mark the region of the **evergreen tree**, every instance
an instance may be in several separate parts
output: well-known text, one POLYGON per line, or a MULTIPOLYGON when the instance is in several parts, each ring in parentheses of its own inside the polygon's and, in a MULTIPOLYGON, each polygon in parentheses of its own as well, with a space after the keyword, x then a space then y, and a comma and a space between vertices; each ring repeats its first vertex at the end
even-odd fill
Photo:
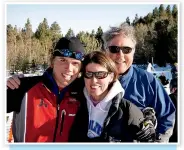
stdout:
POLYGON ((49 26, 46 18, 44 18, 43 22, 40 23, 38 27, 38 28, 35 33, 35 37, 42 41, 44 41, 46 37, 47 39, 50 35, 49 26))
POLYGON ((126 19, 126 23, 130 25, 131 23, 130 22, 130 18, 128 16, 126 19))
MULTIPOLYGON (((163 4, 158 8, 154 8, 152 14, 151 12, 146 15, 142 17, 138 17, 138 14, 136 14, 132 24, 136 28, 137 43, 135 57, 135 63, 147 63, 147 61, 151 62, 151 58, 154 57, 154 62, 162 66, 166 63, 172 63, 177 62, 177 48, 178 38, 177 40, 178 32, 178 12, 177 5, 173 6, 172 11, 169 4, 165 10, 163 4)), ((56 22, 53 22, 49 28, 49 26, 46 18, 39 24, 37 29, 35 33, 33 33, 31 23, 29 17, 22 29, 17 27, 18 26, 7 25, 7 66, 9 70, 16 71, 21 70, 25 72, 29 66, 30 62, 34 61, 35 65, 40 64, 44 64, 44 67, 48 65, 44 62, 48 62, 49 55, 58 39, 62 37, 60 25, 56 22)), ((87 32, 81 31, 76 35, 81 41, 85 47, 85 52, 88 53, 95 50, 101 50, 103 44, 102 37, 103 31, 100 25, 97 30, 93 29, 91 32, 87 32)), ((65 36, 68 37, 75 36, 73 30, 70 28, 65 36)), ((128 16, 125 21, 129 24, 131 24, 128 16)))
POLYGON ((152 56, 152 53, 153 49, 151 45, 147 40, 148 40, 147 38, 148 30, 148 26, 141 23, 139 25, 138 23, 135 27, 137 42, 136 48, 135 59, 134 61, 137 63, 144 63, 144 64, 148 62, 152 56))
POLYGON ((51 49, 53 49, 52 45, 53 47, 51 36, 51 32, 46 18, 44 18, 43 22, 40 23, 37 30, 36 29, 35 36, 39 41, 42 47, 41 48, 41 49, 37 50, 40 52, 36 52, 40 54, 40 56, 43 60, 44 61, 48 61, 49 54, 51 49))
POLYGON ((155 48, 156 52, 155 50, 155 58, 158 64, 158 65, 163 66, 165 66, 167 62, 169 55, 168 50, 169 52, 168 46, 169 42, 168 44, 168 33, 167 29, 169 24, 169 21, 167 20, 164 20, 156 22, 155 27, 155 29, 157 33, 157 38, 155 48))
POLYGON ((163 14, 165 10, 164 9, 164 5, 162 3, 159 7, 159 14, 160 16, 163 15, 163 14))
POLYGON ((95 30, 93 29, 91 33, 91 37, 94 37, 95 35, 95 30))
POLYGON ((33 34, 31 22, 30 21, 28 17, 26 24, 25 22, 25 24, 24 28, 21 30, 21 34, 24 41, 24 50, 27 56, 25 57, 28 57, 29 62, 31 62, 32 58, 32 50, 33 52, 32 47, 32 38, 33 34))
POLYGON ((164 19, 162 20, 167 19, 167 15, 165 9, 164 10, 164 5, 162 3, 159 8, 159 15, 160 19, 164 19))
POLYGON ((144 18, 145 24, 149 24, 152 23, 153 19, 153 17, 152 13, 147 13, 149 14, 145 17, 144 18))
POLYGON ((70 27, 69 29, 65 36, 67 38, 74 37, 75 36, 74 32, 70 27))
POLYGON ((133 21, 133 25, 134 27, 137 23, 139 19, 138 17, 138 13, 137 15, 136 13, 135 18, 133 21))
POLYGON ((178 45, 177 41, 178 41, 177 37, 178 35, 178 31, 177 24, 174 24, 171 28, 169 32, 168 33, 168 43, 169 43, 168 47, 169 51, 168 50, 169 55, 168 62, 172 63, 173 65, 176 61, 177 62, 178 57, 177 48, 178 50, 178 45))
POLYGON ((97 39, 93 36, 91 36, 87 31, 86 33, 82 31, 83 32, 79 32, 77 35, 77 36, 84 45, 85 47, 85 53, 87 53, 91 52, 95 50, 100 50, 101 48, 101 46, 97 39))
POLYGON ((96 33, 95 37, 100 45, 101 45, 101 48, 103 48, 103 42, 102 37, 103 31, 101 27, 102 26, 99 26, 96 33))
POLYGON ((153 11, 153 18, 156 19, 159 17, 159 12, 157 6, 153 11))
POLYGON ((32 35, 33 35, 32 26, 30 22, 29 18, 28 18, 24 28, 25 32, 25 38, 27 39, 31 39, 32 35))
POLYGON ((54 48, 55 46, 55 45, 60 38, 62 37, 61 30, 61 29, 58 23, 56 22, 55 22, 51 24, 50 30, 51 34, 51 38, 53 45, 54 48))
POLYGON ((177 19, 178 15, 178 12, 177 5, 173 5, 172 14, 173 18, 177 19))
POLYGON ((16 34, 14 29, 12 25, 10 24, 8 24, 7 27, 7 70, 8 68, 11 72, 15 72, 15 67, 16 51, 16 45, 17 47, 16 42, 16 34))
POLYGON ((166 12, 168 17, 170 18, 172 14, 171 11, 170 5, 169 4, 166 8, 166 12))

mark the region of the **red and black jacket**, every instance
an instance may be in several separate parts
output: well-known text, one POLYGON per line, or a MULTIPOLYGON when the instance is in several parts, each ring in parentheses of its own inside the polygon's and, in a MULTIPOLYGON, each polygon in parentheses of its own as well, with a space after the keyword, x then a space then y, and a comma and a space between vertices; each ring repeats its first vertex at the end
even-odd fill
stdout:
POLYGON ((80 86, 81 81, 76 80, 69 86, 65 88, 60 91, 53 78, 52 77, 52 70, 48 69, 43 76, 37 77, 31 77, 21 78, 21 84, 19 88, 15 90, 7 89, 7 113, 14 112, 13 121, 13 134, 15 142, 67 142, 70 130, 75 118, 75 116, 80 106, 80 101, 76 97, 80 91, 83 87, 83 85, 80 86))

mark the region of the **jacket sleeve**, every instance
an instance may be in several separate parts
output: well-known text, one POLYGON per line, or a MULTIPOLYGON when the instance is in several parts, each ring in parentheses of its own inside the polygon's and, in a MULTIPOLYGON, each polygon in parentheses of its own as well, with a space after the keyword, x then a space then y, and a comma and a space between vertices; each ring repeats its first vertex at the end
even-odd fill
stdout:
POLYGON ((24 78, 20 78, 20 83, 21 83, 18 89, 15 89, 13 90, 9 88, 7 90, 7 113, 14 112, 12 111, 19 112, 20 112, 20 108, 21 106, 22 100, 26 92, 31 88, 39 81, 41 77, 26 77, 24 78))
POLYGON ((128 137, 130 134, 135 141, 137 138, 136 133, 137 133, 142 129, 141 124, 144 119, 142 111, 135 105, 129 101, 124 99, 123 102, 122 107, 124 120, 124 124, 126 124, 123 126, 127 126, 128 131, 127 131, 128 133, 128 137))
POLYGON ((155 110, 155 112, 159 112, 160 113, 156 113, 157 121, 158 121, 158 125, 156 131, 157 129, 157 136, 158 142, 168 142, 170 137, 172 134, 173 129, 175 120, 175 107, 172 101, 162 85, 154 78, 152 83, 151 84, 151 89, 149 90, 152 90, 154 94, 153 95, 150 99, 146 100, 148 101, 148 105, 154 108, 155 110))
POLYGON ((129 115, 128 124, 131 125, 135 125, 139 127, 140 129, 140 125, 141 123, 144 119, 143 113, 142 112, 137 106, 132 103, 130 103, 129 106, 129 115))

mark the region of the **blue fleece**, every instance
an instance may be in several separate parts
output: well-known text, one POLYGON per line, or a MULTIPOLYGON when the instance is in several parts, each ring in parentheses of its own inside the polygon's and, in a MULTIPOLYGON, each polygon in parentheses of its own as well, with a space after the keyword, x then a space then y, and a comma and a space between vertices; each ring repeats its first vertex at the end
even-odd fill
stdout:
POLYGON ((57 104, 60 104, 65 94, 68 89, 68 86, 67 86, 60 91, 59 92, 59 88, 54 78, 53 77, 52 73, 52 69, 49 69, 45 71, 44 76, 46 76, 50 82, 52 90, 51 88, 51 91, 58 97, 57 100, 57 104))
POLYGON ((155 110, 158 122, 157 131, 157 132, 162 134, 166 132, 169 128, 173 127, 173 122, 175 119, 175 108, 170 98, 165 90, 158 80, 150 73, 142 69, 131 66, 127 74, 120 76, 119 80, 122 86, 125 90, 125 93, 124 98, 130 101, 140 108, 141 110, 146 107, 151 107, 155 110))

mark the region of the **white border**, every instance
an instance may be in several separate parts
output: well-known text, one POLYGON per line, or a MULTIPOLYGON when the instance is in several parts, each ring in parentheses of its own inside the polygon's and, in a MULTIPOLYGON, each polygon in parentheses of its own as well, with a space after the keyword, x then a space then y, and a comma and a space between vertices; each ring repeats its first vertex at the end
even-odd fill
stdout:
MULTIPOLYGON (((5 5, 4 10, 5 17, 4 20, 4 33, 3 31, 4 35, 3 37, 6 37, 2 39, 4 40, 3 43, 4 41, 5 55, 7 59, 7 45, 6 47, 7 39, 6 41, 7 37, 6 31, 7 27, 6 29, 7 23, 7 15, 6 14, 7 10, 5 5)), ((4 112, 6 117, 7 102, 6 99, 7 101, 7 96, 5 93, 5 107, 4 112)), ((8 130, 3 131, 5 132, 4 141, 5 139, 5 146, 7 144, 7 140, 6 137, 8 137, 7 132, 6 131, 8 130)), ((6 62, 6 58, 5 60, 5 73, 7 68, 6 62)), ((4 122, 5 126, 4 124, 5 128, 7 128, 6 125, 6 121, 4 122)), ((6 83, 5 84, 6 86, 6 83)))
POLYGON ((24 2, 26 1, 20 2, 11 2, 9 1, 5 2, 5 5, 8 4, 33 4, 33 5, 36 4, 34 5, 43 4, 41 5, 54 4, 52 5, 57 4, 72 4, 81 5, 81 4, 83 5, 90 4, 88 5, 93 4, 99 5, 101 4, 105 5, 108 4, 106 5, 110 4, 112 5, 112 4, 116 5, 117 4, 139 4, 137 5, 141 4, 139 5, 148 4, 175 4, 179 5, 180 3, 179 1, 165 2, 158 2, 160 1, 156 2, 131 2, 132 1, 128 2, 117 1, 112 2, 108 1, 100 2, 102 1, 91 2, 93 1, 86 2, 88 1, 83 2, 77 1, 79 2, 73 1, 73 2, 69 0, 70 1, 62 2, 39 2, 41 1, 37 2, 39 1, 31 2, 24 2))
POLYGON ((178 117, 177 115, 178 124, 177 128, 180 129, 178 130, 178 143, 182 144, 181 143, 181 132, 180 133, 179 131, 181 131, 180 125, 181 125, 181 119, 180 121, 181 117, 180 116, 181 112, 180 109, 181 111, 180 106, 181 106, 180 104, 181 100, 180 102, 181 99, 180 94, 181 89, 180 85, 181 81, 180 83, 181 80, 180 79, 181 75, 180 77, 181 73, 181 67, 180 69, 181 61, 180 63, 181 57, 180 59, 181 54, 180 56, 181 51, 180 40, 181 34, 180 30, 181 28, 180 26, 181 22, 180 18, 181 20, 181 5, 178 5, 178 13, 179 12, 178 15, 178 84, 179 82, 178 87, 178 96, 177 100, 179 101, 177 101, 178 117))
MULTIPOLYGON (((4 104, 6 103, 6 79, 5 81, 6 75, 6 70, 5 72, 6 66, 6 45, 5 47, 6 43, 6 32, 4 26, 5 28, 5 15, 6 15, 5 11, 4 2, 6 0, 2 0, 0 3, 2 4, 0 9, 1 11, 0 15, 1 13, 0 19, 3 19, 0 22, 2 23, 1 25, 0 34, 1 40, 0 38, 1 54, 1 60, 2 62, 0 63, 2 68, 1 73, 2 82, 1 83, 2 91, 1 89, 2 93, 0 95, 2 96, 1 100, 2 104, 1 111, 3 111, 3 114, 6 114, 6 108, 4 104)), ((6 139, 6 134, 1 134, 2 139, 0 141, 0 145, 1 149, 6 150, 10 149, 9 148, 6 144, 5 146, 4 139, 6 139)), ((1 118, 2 116, 1 125, 2 126, 1 129, 2 129, 1 133, 5 133, 4 132, 6 128, 5 123, 6 125, 6 120, 5 116, 7 115, 2 115, 1 118)))
MULTIPOLYGON (((44 4, 42 5, 57 4, 68 4, 85 5, 87 4, 104 5, 108 4, 106 5, 126 4, 149 4, 177 4, 178 10, 178 66, 180 66, 180 60, 182 59, 179 59, 180 49, 180 36, 181 38, 180 31, 180 3, 179 1, 173 2, 160 2, 159 0, 155 2, 135 2, 137 1, 132 2, 128 2, 116 1, 112 2, 106 1, 102 1, 94 0, 97 2, 87 1, 83 2, 79 1, 78 2, 74 1, 69 1, 71 0, 64 2, 43 2, 40 1, 40 2, 32 0, 32 2, 24 2, 26 1, 18 2, 14 2, 13 0, 4 3, 5 7, 4 6, 5 10, 4 12, 5 14, 5 28, 6 30, 7 21, 7 5, 10 4, 15 4, 13 5, 20 4, 32 4, 39 5, 44 4)), ((9 143, 5 142, 5 145, 46 145, 50 144, 57 145, 138 145, 169 145, 180 145, 180 138, 181 140, 180 132, 178 132, 178 142, 176 143, 9 143)), ((180 118, 181 120, 180 113, 180 106, 178 102, 178 129, 180 129, 180 118)), ((178 95, 178 100, 180 100, 180 90, 181 90, 179 85, 178 84, 179 91, 178 95)), ((5 29, 4 32, 4 37, 6 37, 6 31, 5 29)), ((5 43, 6 43, 6 38, 3 38, 5 43)), ((180 84, 180 74, 178 80, 180 84)), ((6 109, 4 109, 5 115, 6 113, 6 109)), ((180 70, 181 68, 179 67, 178 69, 180 70)), ((6 121, 5 123, 5 128, 6 126, 6 121)), ((6 44, 5 44, 5 48, 6 48, 6 44)), ((6 65, 6 60, 5 63, 6 65)), ((6 131, 5 134, 6 136, 6 131)), ((4 137, 6 137, 5 135, 4 137)), ((6 53, 5 54, 6 56, 6 53)), ((6 84, 5 85, 6 87, 6 84)), ((5 140, 6 142, 6 139, 5 140)))

